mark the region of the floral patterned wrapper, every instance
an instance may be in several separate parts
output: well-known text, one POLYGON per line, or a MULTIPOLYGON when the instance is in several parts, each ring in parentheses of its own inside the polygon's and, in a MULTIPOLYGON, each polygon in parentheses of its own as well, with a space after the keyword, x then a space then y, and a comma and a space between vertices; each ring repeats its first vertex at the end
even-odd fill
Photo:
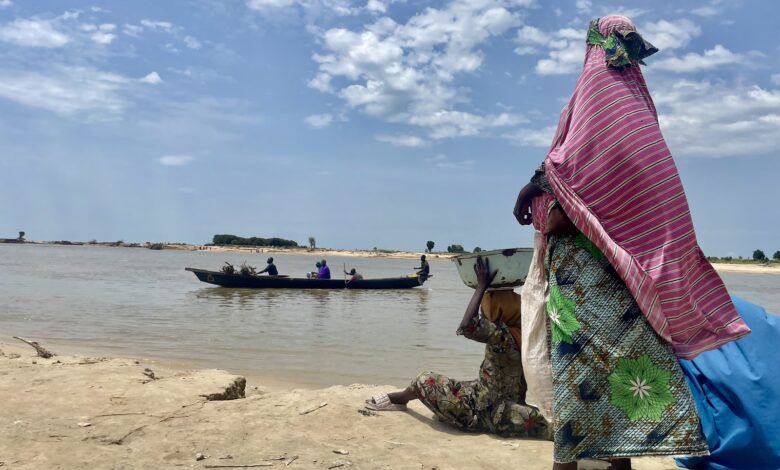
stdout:
POLYGON ((549 297, 547 307, 553 376, 553 398, 555 461, 566 462, 588 458, 611 458, 650 455, 701 455, 707 453, 707 444, 701 432, 699 418, 692 396, 671 346, 660 338, 650 326, 625 285, 600 251, 584 235, 549 238, 546 263, 549 283, 549 297))

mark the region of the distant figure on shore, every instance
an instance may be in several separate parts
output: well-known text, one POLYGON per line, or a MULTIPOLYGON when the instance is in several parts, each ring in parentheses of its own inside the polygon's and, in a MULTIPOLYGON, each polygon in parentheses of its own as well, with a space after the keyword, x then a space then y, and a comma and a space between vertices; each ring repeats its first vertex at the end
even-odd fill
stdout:
POLYGON ((343 274, 351 276, 348 282, 363 280, 363 276, 357 272, 355 268, 352 268, 348 273, 345 269, 343 274))
POLYGON ((406 411, 408 401, 418 399, 442 421, 465 431, 478 432, 489 432, 520 437, 552 438, 552 428, 536 407, 525 404, 526 386, 520 351, 520 321, 521 317, 519 296, 511 291, 486 292, 497 272, 490 272, 489 263, 478 258, 475 268, 478 284, 464 315, 456 334, 486 344, 484 357, 478 378, 470 381, 458 381, 430 372, 419 375, 406 389, 391 393, 381 393, 366 401, 365 408, 378 411, 406 411), (482 315, 478 314, 482 305, 482 315))
POLYGON ((326 259, 323 259, 320 264, 321 264, 317 277, 319 279, 329 279, 331 278, 331 274, 329 268, 326 263, 326 259))
POLYGON ((267 258, 267 266, 261 271, 257 274, 261 274, 266 273, 271 276, 276 276, 278 275, 278 271, 276 265, 275 267, 274 261, 272 257, 267 258))
POLYGON ((421 267, 417 267, 413 268, 418 271, 415 273, 419 276, 421 281, 425 281, 429 277, 430 267, 425 255, 422 255, 420 259, 421 263, 421 267))

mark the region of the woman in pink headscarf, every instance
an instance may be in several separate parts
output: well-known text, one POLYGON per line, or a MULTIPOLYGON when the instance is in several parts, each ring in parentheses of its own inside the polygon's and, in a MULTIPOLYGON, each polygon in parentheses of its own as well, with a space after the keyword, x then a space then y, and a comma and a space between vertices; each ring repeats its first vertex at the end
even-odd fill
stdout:
POLYGON ((677 169, 661 133, 655 108, 638 64, 658 50, 639 35, 630 19, 620 16, 606 16, 590 23, 584 69, 562 114, 550 150, 542 166, 519 195, 514 214, 522 225, 532 224, 540 232, 548 294, 546 304, 551 358, 556 468, 576 468, 576 460, 587 458, 611 459, 614 468, 630 468, 629 457, 647 455, 701 455, 707 453, 697 411, 676 358, 691 358, 750 332, 737 313, 722 282, 698 247, 687 203, 677 169))

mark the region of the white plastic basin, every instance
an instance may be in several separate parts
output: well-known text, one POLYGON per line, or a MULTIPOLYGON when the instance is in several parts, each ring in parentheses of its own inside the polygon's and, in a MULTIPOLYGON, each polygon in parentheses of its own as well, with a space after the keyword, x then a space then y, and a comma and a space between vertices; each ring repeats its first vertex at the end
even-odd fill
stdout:
POLYGON ((460 255, 452 259, 464 284, 473 288, 477 288, 477 278, 474 268, 477 257, 481 256, 483 260, 488 260, 491 271, 499 270, 489 289, 509 289, 522 285, 527 277, 533 254, 533 248, 511 248, 507 249, 494 250, 460 255))

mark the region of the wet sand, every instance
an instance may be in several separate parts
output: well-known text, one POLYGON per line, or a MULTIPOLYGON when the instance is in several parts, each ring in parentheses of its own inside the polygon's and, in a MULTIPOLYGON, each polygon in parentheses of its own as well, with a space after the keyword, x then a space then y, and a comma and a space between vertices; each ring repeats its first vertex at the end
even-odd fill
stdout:
MULTIPOLYGON (((489 469, 522 468, 531 470, 551 468, 552 443, 544 441, 502 438, 490 435, 461 433, 432 419, 432 414, 419 403, 413 403, 407 413, 361 414, 363 399, 390 387, 358 384, 311 390, 296 389, 272 390, 250 380, 245 389, 245 398, 209 402, 203 395, 231 392, 222 398, 234 398, 243 379, 226 371, 167 368, 154 361, 66 355, 45 359, 35 357, 32 349, 20 343, 0 342, 0 429, 0 465, 11 469, 148 468, 216 468, 234 466, 321 469, 348 468, 381 469, 489 469), (148 369, 154 372, 155 379, 150 379, 148 369)), ((634 469, 656 470, 676 468, 671 458, 642 458, 634 460, 634 469)), ((580 469, 606 469, 603 462, 585 462, 580 469)))

